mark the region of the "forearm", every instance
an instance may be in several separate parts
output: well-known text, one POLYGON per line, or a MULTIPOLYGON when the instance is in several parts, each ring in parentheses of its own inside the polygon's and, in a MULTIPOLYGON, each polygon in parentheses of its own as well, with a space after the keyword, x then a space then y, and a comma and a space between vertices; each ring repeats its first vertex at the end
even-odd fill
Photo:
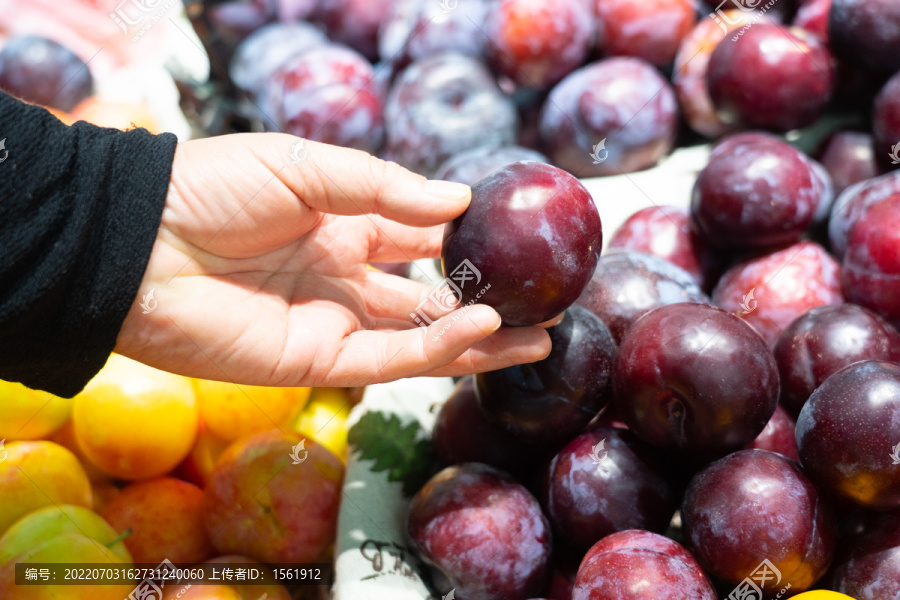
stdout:
POLYGON ((167 193, 176 140, 172 134, 154 136, 143 130, 124 132, 100 128, 81 122, 69 128, 43 109, 25 104, 0 92, 0 137, 6 137, 6 159, 0 165, 0 379, 12 380, 64 396, 75 395, 102 366, 115 345, 117 334, 137 291, 155 239, 167 193))

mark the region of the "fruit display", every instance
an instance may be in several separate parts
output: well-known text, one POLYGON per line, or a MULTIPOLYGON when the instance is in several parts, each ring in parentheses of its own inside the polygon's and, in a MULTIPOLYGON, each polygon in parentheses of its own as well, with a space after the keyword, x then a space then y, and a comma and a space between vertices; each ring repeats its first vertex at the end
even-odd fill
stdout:
MULTIPOLYGON (((73 400, 0 381, 0 599, 123 599, 136 586, 17 586, 16 562, 215 565, 276 569, 283 564, 335 563, 336 576, 360 579, 336 600, 416 598, 409 586, 421 584, 421 600, 816 600, 900 600, 900 4, 895 0, 348 0, 185 0, 183 15, 210 67, 202 79, 172 68, 181 107, 196 137, 269 131, 364 151, 428 178, 465 183, 473 191, 467 210, 432 233, 440 271, 400 329, 414 330, 437 315, 483 302, 496 310, 506 328, 541 326, 552 347, 543 360, 446 380, 440 401, 421 401, 427 381, 413 378, 404 398, 416 420, 380 415, 353 389, 260 387, 185 378, 116 355, 73 400), (682 197, 669 187, 670 164, 700 148, 704 161, 687 169, 691 192, 682 197), (402 495, 402 507, 368 490, 363 469, 402 495), (341 565, 348 553, 372 563, 368 576, 341 565), (350 513, 364 516, 378 534, 353 528, 350 513), (617 185, 626 185, 646 202, 633 205, 617 185), (365 503, 348 500, 363 488, 365 503)), ((155 105, 107 97, 99 66, 49 33, 0 35, 0 89, 46 108, 64 122, 160 132, 165 127, 155 105)), ((232 581, 161 592, 155 600, 322 600, 333 580, 319 586, 232 581)), ((376 263, 379 277, 424 280, 419 263, 376 263)), ((281 149, 285 170, 301 162, 297 147, 281 149)), ((492 331, 474 352, 490 353, 492 331)))

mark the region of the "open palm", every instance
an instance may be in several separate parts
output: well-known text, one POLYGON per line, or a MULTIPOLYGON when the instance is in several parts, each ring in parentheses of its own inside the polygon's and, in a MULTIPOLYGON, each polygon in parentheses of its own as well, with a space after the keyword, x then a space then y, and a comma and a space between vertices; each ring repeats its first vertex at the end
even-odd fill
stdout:
POLYGON ((445 314, 426 329, 416 326, 410 317, 432 287, 366 268, 367 261, 396 262, 439 256, 443 224, 461 214, 470 202, 467 186, 434 182, 361 152, 305 141, 302 150, 291 153, 300 138, 275 133, 234 135, 182 143, 178 147, 162 222, 139 293, 119 334, 116 351, 150 365, 186 375, 257 385, 357 386, 420 375, 453 375, 490 370, 543 358, 550 350, 549 336, 540 327, 500 328, 500 317, 491 307, 476 305, 447 315, 429 303, 433 318, 445 314), (450 321, 454 324, 440 336, 435 335, 450 321))

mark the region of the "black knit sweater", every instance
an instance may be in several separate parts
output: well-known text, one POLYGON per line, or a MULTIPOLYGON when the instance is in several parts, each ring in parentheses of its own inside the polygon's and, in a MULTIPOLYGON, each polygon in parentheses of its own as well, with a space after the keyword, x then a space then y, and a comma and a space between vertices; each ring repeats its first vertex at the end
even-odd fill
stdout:
POLYGON ((0 92, 0 140, 5 140, 0 161, 0 379, 19 382, 66 397, 75 396, 102 366, 114 347, 119 330, 136 295, 151 252, 165 202, 177 140, 173 134, 153 135, 142 129, 124 132, 80 122, 68 127, 41 107, 29 105, 0 92))

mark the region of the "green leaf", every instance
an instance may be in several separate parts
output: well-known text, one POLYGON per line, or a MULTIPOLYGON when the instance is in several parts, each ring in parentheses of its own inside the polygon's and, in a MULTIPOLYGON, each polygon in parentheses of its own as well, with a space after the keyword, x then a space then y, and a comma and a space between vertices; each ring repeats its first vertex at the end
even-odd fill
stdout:
POLYGON ((404 496, 409 497, 416 493, 427 480, 436 471, 436 461, 432 444, 417 421, 412 421, 404 426, 397 414, 386 415, 379 411, 371 411, 363 415, 360 419, 348 432, 348 440, 362 459, 375 461, 371 469, 376 472, 387 471, 388 480, 402 482, 404 496))

